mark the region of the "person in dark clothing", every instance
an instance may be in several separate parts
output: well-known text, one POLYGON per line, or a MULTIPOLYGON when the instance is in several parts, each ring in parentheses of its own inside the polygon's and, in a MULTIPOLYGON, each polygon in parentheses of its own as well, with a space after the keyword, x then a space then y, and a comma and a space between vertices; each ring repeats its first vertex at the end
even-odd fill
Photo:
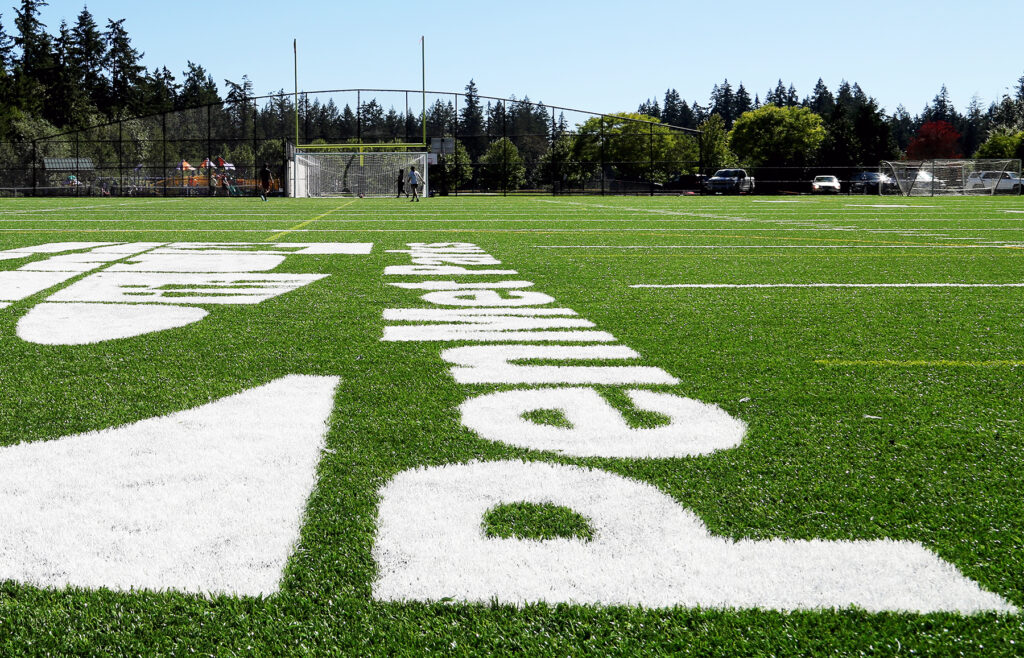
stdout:
POLYGON ((397 191, 396 198, 401 197, 403 193, 407 196, 409 195, 405 190, 405 173, 404 169, 400 169, 398 175, 397 182, 396 180, 397 187, 397 191))
POLYGON ((270 191, 273 178, 272 173, 267 163, 264 163, 263 167, 259 174, 260 194, 263 201, 267 201, 267 196, 270 191))

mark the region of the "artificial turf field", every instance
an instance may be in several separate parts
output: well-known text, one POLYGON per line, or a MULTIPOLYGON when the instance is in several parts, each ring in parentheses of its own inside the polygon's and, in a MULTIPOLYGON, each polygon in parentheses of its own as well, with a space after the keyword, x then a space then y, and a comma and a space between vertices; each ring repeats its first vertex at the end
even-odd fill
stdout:
MULTIPOLYGON (((1020 609, 1024 602, 1024 204, 1019 197, 913 199, 845 196, 833 198, 581 197, 381 199, 284 200, 280 199, 0 200, 0 251, 56 242, 373 242, 369 256, 290 255, 275 272, 322 273, 328 277, 254 306, 208 305, 209 316, 189 326, 87 345, 57 346, 29 343, 15 335, 19 319, 54 291, 47 290, 0 308, 0 447, 118 426, 199 406, 291 374, 340 377, 316 483, 278 592, 264 597, 55 588, 0 581, 0 654, 400 654, 451 653, 773 655, 841 654, 1020 655, 1024 634, 1021 614, 868 612, 859 609, 795 610, 486 603, 378 601, 373 595, 379 490, 399 473, 419 467, 505 460, 543 461, 597 469, 652 485, 695 513, 714 535, 734 539, 906 540, 919 543, 988 591, 1020 609), (569 456, 487 441, 459 423, 459 404, 496 386, 456 383, 440 353, 468 342, 382 342, 384 309, 425 307, 418 291, 389 286, 384 268, 411 262, 400 250, 411 243, 472 242, 543 292, 679 380, 679 384, 642 387, 711 402, 748 425, 741 446, 696 457, 641 459, 569 456), (778 287, 630 287, 641 284, 774 284, 778 287), (993 284, 985 286, 907 287, 899 284, 993 284), (801 284, 898 284, 845 288, 801 284)), ((587 537, 587 520, 557 508, 505 509, 487 519, 489 536, 587 537)), ((665 418, 633 409, 619 387, 597 387, 634 427, 657 426, 665 418)), ((16 270, 25 260, 0 260, 0 270, 16 270)), ((539 414, 533 420, 558 426, 565 419, 539 414)))

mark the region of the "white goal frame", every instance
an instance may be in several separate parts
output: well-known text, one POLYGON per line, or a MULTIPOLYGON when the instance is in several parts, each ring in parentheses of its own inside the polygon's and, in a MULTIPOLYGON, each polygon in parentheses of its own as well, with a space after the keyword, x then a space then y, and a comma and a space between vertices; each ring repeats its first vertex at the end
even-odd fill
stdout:
POLYGON ((408 174, 410 166, 414 166, 424 179, 418 194, 429 197, 429 177, 427 153, 422 151, 371 151, 364 147, 341 146, 331 149, 321 147, 307 148, 301 146, 293 150, 289 163, 288 181, 294 181, 289 196, 311 198, 345 197, 360 198, 380 198, 397 196, 397 184, 400 170, 408 193, 408 174))
POLYGON ((899 195, 906 196, 983 195, 989 196, 997 194, 1021 194, 1021 160, 1012 158, 1002 159, 937 159, 913 161, 881 161, 878 172, 891 178, 896 183, 899 195))

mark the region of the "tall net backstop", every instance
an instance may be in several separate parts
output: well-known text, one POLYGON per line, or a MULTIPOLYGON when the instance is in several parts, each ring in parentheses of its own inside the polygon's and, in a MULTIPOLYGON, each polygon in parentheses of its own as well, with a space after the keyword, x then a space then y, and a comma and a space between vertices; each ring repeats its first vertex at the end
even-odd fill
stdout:
POLYGON ((374 194, 396 188, 397 173, 389 163, 393 155, 370 156, 370 151, 385 153, 424 152, 435 139, 445 139, 452 149, 430 152, 430 186, 432 194, 676 194, 700 189, 700 173, 715 164, 703 164, 698 130, 659 122, 548 105, 528 100, 417 90, 351 89, 298 93, 254 97, 239 97, 200 107, 179 109, 58 133, 27 134, 20 142, 0 143, 0 196, 47 195, 82 196, 223 196, 255 194, 260 170, 266 165, 272 170, 277 194, 374 194), (290 171, 291 146, 344 145, 350 149, 329 158, 312 158, 312 150, 290 171), (303 167, 307 191, 292 190, 303 167), (364 147, 360 167, 358 145, 364 147))

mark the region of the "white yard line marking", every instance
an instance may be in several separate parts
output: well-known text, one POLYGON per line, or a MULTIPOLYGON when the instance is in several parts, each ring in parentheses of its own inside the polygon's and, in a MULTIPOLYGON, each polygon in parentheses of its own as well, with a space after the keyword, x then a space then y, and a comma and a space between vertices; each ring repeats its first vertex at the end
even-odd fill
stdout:
POLYGON ((759 284, 631 284, 630 288, 685 288, 718 289, 764 288, 1024 288, 1024 283, 807 283, 803 284, 783 283, 770 284, 763 283, 759 284))
POLYGON ((972 244, 960 245, 895 244, 877 245, 533 245, 540 249, 915 249, 979 249, 984 248, 1007 249, 1016 249, 1024 247, 1019 242, 1010 244, 972 244))
POLYGON ((677 211, 658 209, 651 209, 628 207, 620 207, 601 204, 595 204, 575 202, 541 200, 541 202, 559 205, 570 205, 583 206, 589 208, 607 209, 619 212, 629 212, 704 218, 737 221, 748 222, 753 220, 749 218, 722 214, 712 214, 705 212, 697 212, 677 211))
POLYGON ((884 208, 894 208, 901 209, 912 208, 916 209, 921 208, 936 208, 939 206, 929 205, 892 204, 846 204, 846 207, 884 208))

